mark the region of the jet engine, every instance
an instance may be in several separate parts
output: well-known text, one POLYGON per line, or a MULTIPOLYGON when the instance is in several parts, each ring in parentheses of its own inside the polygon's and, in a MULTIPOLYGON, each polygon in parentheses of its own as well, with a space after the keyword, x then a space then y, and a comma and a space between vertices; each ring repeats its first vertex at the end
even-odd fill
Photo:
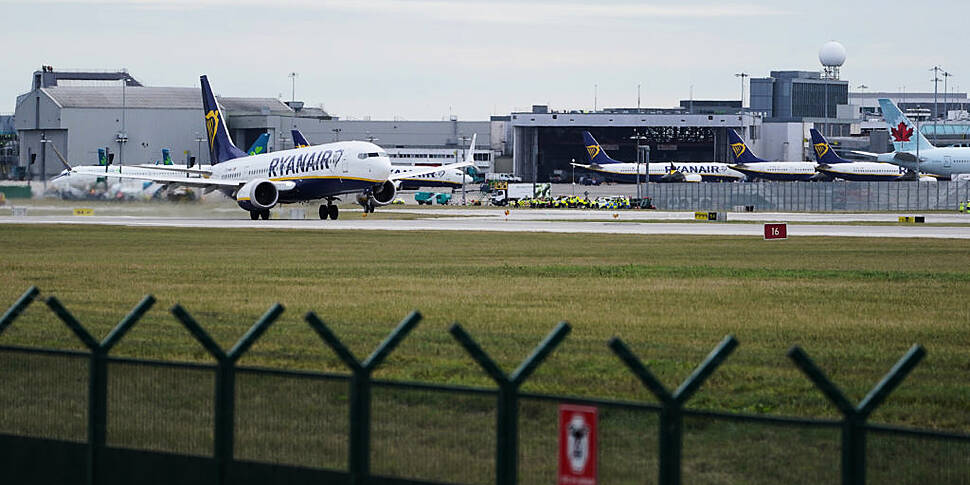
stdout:
POLYGON ((278 202, 279 192, 275 185, 270 181, 266 179, 256 179, 246 183, 237 191, 236 196, 237 203, 242 209, 250 211, 266 210, 275 206, 278 202))
POLYGON ((384 206, 390 204, 395 198, 397 190, 394 183, 390 181, 386 181, 373 187, 368 191, 358 194, 356 198, 357 203, 364 207, 366 211, 372 211, 375 206, 384 206))

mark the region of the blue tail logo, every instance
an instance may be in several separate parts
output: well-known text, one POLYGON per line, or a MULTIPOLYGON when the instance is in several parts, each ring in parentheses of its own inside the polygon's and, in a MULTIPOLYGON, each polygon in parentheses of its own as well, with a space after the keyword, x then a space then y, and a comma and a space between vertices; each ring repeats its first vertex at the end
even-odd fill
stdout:
POLYGON ((250 147, 247 153, 251 156, 263 153, 267 151, 268 147, 269 133, 262 133, 257 139, 250 147))
POLYGON ((812 139, 812 144, 816 154, 816 161, 823 164, 850 163, 850 161, 842 158, 833 151, 830 145, 821 133, 813 127, 810 131, 812 139))
POLYGON ((310 146, 310 144, 304 136, 301 131, 297 129, 291 130, 292 139, 296 148, 304 148, 310 146))
POLYGON ((727 129, 730 145, 735 163, 741 164, 748 163, 757 163, 766 161, 756 156, 749 150, 741 137, 732 129, 727 129))
POLYGON ((206 76, 202 75, 200 79, 202 91, 203 111, 205 115, 204 119, 209 143, 210 155, 210 160, 213 165, 221 162, 247 156, 247 153, 235 146, 228 134, 224 117, 212 92, 206 76))
POLYGON ((601 165, 617 163, 620 163, 607 155, 599 144, 588 131, 584 131, 583 134, 585 145, 591 163, 601 165))
POLYGON ((172 165, 174 164, 172 159, 171 156, 170 150, 167 148, 163 148, 162 151, 162 164, 165 165, 172 165))
POLYGON ((219 121, 219 111, 211 110, 206 113, 205 118, 207 131, 210 145, 215 145, 215 137, 217 133, 219 121))

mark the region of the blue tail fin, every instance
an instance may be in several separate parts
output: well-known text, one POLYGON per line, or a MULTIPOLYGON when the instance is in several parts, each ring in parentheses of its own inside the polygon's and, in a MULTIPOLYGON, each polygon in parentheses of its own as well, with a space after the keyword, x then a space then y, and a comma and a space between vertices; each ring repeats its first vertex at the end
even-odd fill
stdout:
POLYGON ((310 144, 301 132, 297 129, 292 129, 291 133, 294 145, 294 148, 301 148, 310 146, 310 144))
POLYGON ((884 119, 888 126, 893 141, 894 149, 899 152, 913 152, 917 151, 917 142, 920 149, 928 149, 935 148, 923 135, 921 132, 917 132, 915 124, 908 119, 891 100, 883 98, 878 99, 883 115, 884 119), (914 132, 916 140, 913 139, 914 132))
POLYGON ((107 152, 105 148, 99 148, 98 151, 98 155, 99 165, 104 166, 108 164, 107 152))
POLYGON ((257 139, 250 147, 248 151, 249 156, 255 155, 267 152, 268 148, 269 133, 262 133, 257 139))
POLYGON ((817 162, 821 164, 827 164, 850 163, 850 161, 842 158, 836 154, 822 134, 813 127, 810 131, 815 154, 817 162))
POLYGON ((200 77, 202 92, 203 108, 205 115, 205 123, 210 152, 210 160, 212 165, 234 159, 247 156, 247 154, 234 145, 227 131, 224 116, 219 107, 210 87, 207 77, 204 75, 200 77))
POLYGON ((609 157, 598 143, 588 131, 583 132, 584 141, 591 164, 605 165, 608 164, 621 163, 609 157))
POLYGON ((748 148, 741 137, 732 129, 728 129, 727 131, 733 159, 737 164, 752 163, 766 162, 766 160, 759 158, 752 153, 748 148))
POLYGON ((168 148, 164 148, 160 151, 162 151, 162 165, 173 165, 173 162, 171 156, 170 151, 168 148))

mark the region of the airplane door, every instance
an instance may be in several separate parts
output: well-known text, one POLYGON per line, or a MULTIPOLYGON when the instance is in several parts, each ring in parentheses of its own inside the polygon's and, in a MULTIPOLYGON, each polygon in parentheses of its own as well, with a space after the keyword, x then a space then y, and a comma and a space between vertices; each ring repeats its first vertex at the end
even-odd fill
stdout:
POLYGON ((951 168, 952 164, 952 156, 944 156, 943 159, 943 164, 944 168, 951 168))

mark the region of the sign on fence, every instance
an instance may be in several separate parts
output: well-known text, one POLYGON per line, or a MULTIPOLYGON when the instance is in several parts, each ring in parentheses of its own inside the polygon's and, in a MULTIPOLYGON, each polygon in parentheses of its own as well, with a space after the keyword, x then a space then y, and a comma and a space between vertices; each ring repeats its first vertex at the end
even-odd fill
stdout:
POLYGON ((764 223, 764 240, 781 239, 787 239, 787 223, 764 223))
POLYGON ((90 216, 94 215, 94 210, 91 208, 77 208, 73 209, 73 215, 78 216, 90 216))
POLYGON ((595 485, 597 481, 597 411, 595 407, 568 405, 559 405, 559 462, 558 485, 595 485))

